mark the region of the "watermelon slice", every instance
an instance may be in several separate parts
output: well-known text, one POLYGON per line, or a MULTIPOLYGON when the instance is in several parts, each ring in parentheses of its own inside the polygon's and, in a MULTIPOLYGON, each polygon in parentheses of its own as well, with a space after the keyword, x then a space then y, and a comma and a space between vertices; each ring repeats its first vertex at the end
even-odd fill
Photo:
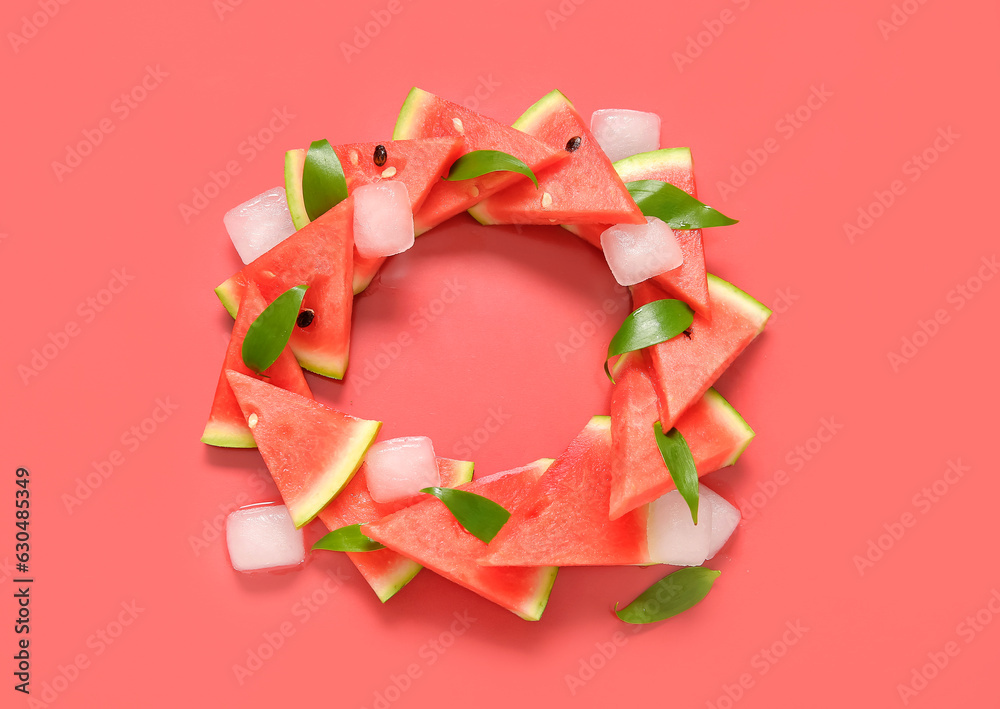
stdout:
MULTIPOLYGON (((256 374, 243 363, 242 346, 247 330, 259 314, 266 308, 267 304, 255 283, 249 282, 241 302, 219 379, 209 418, 201 440, 207 444, 225 447, 254 448, 256 444, 251 431, 247 425, 235 395, 226 376, 227 369, 261 379, 266 378, 256 374)), ((273 364, 264 372, 269 383, 307 397, 314 398, 303 374, 290 349, 286 347, 273 364)))
MULTIPOLYGON (((349 194, 360 186, 391 179, 405 183, 410 198, 412 211, 416 214, 431 189, 447 175, 451 165, 464 150, 463 140, 458 135, 426 139, 386 141, 381 143, 355 143, 333 146, 343 169, 349 194), (380 165, 375 165, 374 156, 378 144, 385 148, 385 161, 380 165)), ((302 176, 306 152, 305 148, 286 152, 285 169, 286 194, 295 225, 300 228, 309 222, 302 194, 302 176)), ((353 290, 356 295, 366 289, 385 258, 364 258, 354 250, 353 290)))
MULTIPOLYGON (((365 469, 362 465, 360 472, 352 478, 339 495, 319 513, 319 517, 330 531, 344 526, 375 521, 412 504, 428 499, 426 495, 418 495, 413 498, 383 505, 374 501, 368 491, 365 479, 365 469)), ((385 602, 410 581, 422 568, 419 564, 390 549, 381 549, 373 552, 347 552, 348 556, 381 600, 385 602)), ((474 467, 472 462, 437 457, 442 487, 456 487, 472 480, 474 467)))
POLYGON ((348 198, 274 247, 216 288, 217 295, 230 314, 235 315, 246 284, 251 281, 256 282, 265 298, 270 302, 293 285, 308 284, 301 310, 312 310, 314 316, 306 327, 296 325, 290 337, 289 344, 301 366, 313 372, 341 380, 347 368, 353 300, 352 280, 353 268, 353 200, 348 198))
MULTIPOLYGON (((696 312, 692 325, 686 333, 645 349, 652 365, 651 372, 660 397, 663 430, 673 427, 683 413, 708 390, 733 360, 762 332, 771 313, 770 309, 731 284, 709 273, 707 278, 711 305, 710 319, 696 312)), ((656 285, 646 281, 631 288, 634 306, 638 307, 667 296, 656 285)))
MULTIPOLYGON (((639 506, 653 501, 676 487, 656 444, 653 426, 660 419, 659 400, 641 352, 630 352, 619 361, 615 371, 616 382, 611 403, 612 440, 610 518, 614 520, 639 506)), ((735 463, 755 434, 735 409, 716 391, 710 388, 698 401, 685 411, 675 425, 688 443, 699 476, 735 463)))
MULTIPOLYGON (((520 159, 536 173, 544 168, 568 157, 563 145, 552 147, 533 137, 476 112, 415 87, 410 92, 401 108, 393 135, 394 139, 432 138, 442 136, 463 138, 465 152, 486 149, 503 151, 520 159)), ((415 233, 419 235, 449 218, 466 210, 481 200, 519 181, 529 182, 526 178, 514 172, 494 172, 474 179, 451 182, 440 182, 432 189, 423 206, 415 215, 415 233)))
POLYGON ((355 418, 315 401, 248 376, 229 370, 226 374, 261 453, 296 527, 301 527, 310 521, 354 476, 381 426, 381 422, 355 418))
MULTIPOLYGON (((650 279, 670 297, 683 300, 699 313, 708 317, 710 312, 703 243, 701 230, 672 230, 681 249, 684 260, 682 266, 650 279)), ((693 167, 689 148, 671 148, 638 154, 614 163, 615 168, 624 183, 640 180, 657 180, 670 183, 696 197, 693 167)), ((612 224, 566 225, 566 228, 601 250, 601 234, 612 224)))
POLYGON ((650 563, 647 541, 647 510, 644 506, 610 521, 608 513, 611 489, 610 461, 612 445, 610 417, 595 416, 529 492, 526 499, 512 512, 512 516, 489 545, 479 563, 490 566, 634 565, 650 563))
MULTIPOLYGON (((439 499, 428 499, 361 528, 365 534, 447 578, 508 609, 526 620, 538 620, 544 610, 557 570, 554 566, 536 567, 522 564, 516 568, 496 566, 481 566, 477 560, 487 549, 486 544, 465 530, 439 499)), ((531 488, 553 461, 545 459, 527 466, 477 479, 459 488, 488 498, 510 510, 517 509, 528 495, 531 488)))
POLYGON ((622 223, 645 224, 645 218, 605 154, 570 101, 560 91, 553 91, 534 104, 512 126, 532 135, 555 148, 568 149, 570 141, 580 137, 579 146, 572 151, 569 158, 538 173, 539 188, 529 181, 523 181, 475 205, 469 211, 481 224, 547 224, 622 223))

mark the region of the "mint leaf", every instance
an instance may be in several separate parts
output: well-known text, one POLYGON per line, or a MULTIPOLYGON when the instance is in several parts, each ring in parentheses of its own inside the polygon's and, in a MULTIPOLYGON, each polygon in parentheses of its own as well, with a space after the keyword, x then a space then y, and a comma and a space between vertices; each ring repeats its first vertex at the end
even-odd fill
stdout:
POLYGON ((459 157, 452 165, 446 180, 453 181, 471 179, 488 173, 500 171, 509 171, 518 173, 530 178, 538 189, 539 183, 532 170, 522 161, 514 156, 504 152, 495 150, 475 150, 459 157))
POLYGON ((314 220, 348 197, 346 181, 340 161, 327 139, 311 142, 305 159, 302 178, 302 191, 305 208, 310 221, 314 220))
POLYGON ((248 329, 242 345, 242 357, 245 365, 254 372, 260 374, 274 363, 286 346, 296 321, 307 286, 301 285, 291 288, 280 295, 255 319, 248 329))
POLYGON ((351 552, 362 552, 373 551, 385 548, 382 544, 371 539, 360 531, 360 523, 339 528, 330 532, 315 543, 311 549, 316 550, 325 550, 351 552))
POLYGON ((628 315, 609 344, 605 365, 605 370, 609 379, 614 382, 608 363, 612 357, 660 343, 679 335, 690 327, 693 321, 693 310, 683 301, 672 299, 663 299, 651 302, 637 309, 628 315))
POLYGON ((678 614, 694 606, 706 597, 721 572, 701 567, 687 567, 669 574, 651 586, 625 607, 619 610, 616 603, 615 612, 620 620, 632 624, 644 624, 663 620, 678 614))
POLYGON ((699 491, 697 470, 689 446, 680 431, 674 427, 664 435, 661 422, 657 421, 654 425, 654 434, 659 451, 678 490, 689 506, 694 524, 698 524, 699 491))
POLYGON ((668 224, 671 228, 686 230, 735 224, 738 220, 732 219, 696 199, 683 190, 669 183, 656 180, 642 180, 626 183, 627 188, 644 215, 658 218, 668 224))
POLYGON ((464 529, 487 544, 492 540, 510 517, 510 513, 500 505, 475 493, 449 488, 429 487, 421 490, 421 492, 433 495, 443 502, 464 529))

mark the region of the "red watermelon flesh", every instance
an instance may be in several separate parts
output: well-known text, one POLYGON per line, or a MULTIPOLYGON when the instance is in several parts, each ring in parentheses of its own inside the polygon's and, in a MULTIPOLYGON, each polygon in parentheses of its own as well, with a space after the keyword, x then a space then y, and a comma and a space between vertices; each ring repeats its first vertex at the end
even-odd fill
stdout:
MULTIPOLYGON (((439 574, 528 620, 539 620, 547 602, 557 569, 551 566, 537 568, 531 565, 520 565, 515 567, 481 566, 477 560, 488 548, 486 544, 465 530, 439 499, 428 499, 374 522, 362 526, 362 531, 373 539, 429 568, 439 574)), ((509 510, 517 510, 552 460, 541 460, 523 467, 477 479, 458 488, 489 498, 509 510)))
POLYGON ((568 158, 536 174, 540 185, 537 189, 532 182, 524 180, 481 202, 470 209, 470 214, 483 224, 616 224, 620 223, 645 224, 645 218, 607 157, 570 101, 560 91, 553 91, 534 104, 514 123, 514 127, 538 138, 554 148, 565 150, 569 141, 580 137, 580 146, 570 153, 568 158))
MULTIPOLYGON (((400 181, 406 185, 413 213, 417 213, 432 188, 447 175, 452 164, 464 150, 464 143, 459 135, 421 139, 346 144, 333 147, 343 169, 349 195, 359 186, 390 180, 400 181), (386 159, 382 165, 375 165, 374 154, 378 145, 385 147, 386 159)), ((353 290, 356 295, 366 289, 385 259, 363 257, 354 250, 353 290)), ((286 159, 296 173, 295 185, 301 193, 302 171, 307 150, 299 149, 288 153, 286 159)))
MULTIPOLYGON (((632 352, 622 358, 615 373, 616 381, 611 404, 612 439, 610 519, 616 519, 626 513, 654 500, 676 488, 656 443, 653 427, 660 419, 659 400, 641 352, 632 352)), ((688 443, 699 476, 735 463, 754 436, 754 432, 719 393, 710 388, 701 398, 685 411, 675 425, 688 443)))
MULTIPOLYGON (((393 135, 395 139, 407 139, 441 137, 461 138, 464 142, 463 153, 475 150, 499 150, 515 156, 536 172, 568 157, 562 146, 552 147, 531 136, 483 115, 418 88, 413 88, 401 108, 393 135)), ((414 214, 415 231, 418 236, 447 219, 468 209, 481 200, 519 181, 529 182, 525 177, 517 173, 502 171, 487 174, 477 178, 453 182, 441 181, 434 186, 420 210, 414 214)))
MULTIPOLYGON (((709 273, 708 282, 711 310, 711 319, 695 312, 693 323, 686 333, 645 349, 651 365, 651 372, 660 397, 663 429, 668 431, 686 410, 705 393, 738 355, 762 332, 771 313, 768 308, 731 284, 709 273)), ((647 281, 632 287, 633 304, 636 308, 667 296, 656 285, 647 281)))
POLYGON ((297 528, 305 525, 335 496, 339 493, 355 474, 381 426, 381 422, 355 418, 318 402, 251 377, 229 370, 226 374, 266 464, 297 528))
MULTIPOLYGON (((709 317, 710 309, 703 243, 701 230, 672 230, 681 250, 684 260, 682 266, 650 279, 670 297, 683 300, 704 316, 709 317)), ((696 197, 693 167, 689 148, 672 148, 643 153, 615 162, 614 168, 625 183, 641 180, 657 180, 669 183, 696 197)), ((566 226, 569 230, 601 250, 601 234, 612 225, 586 224, 575 226, 566 226)))
MULTIPOLYGON (((427 499, 426 494, 393 503, 377 503, 371 498, 366 485, 364 465, 345 487, 318 515, 328 529, 332 530, 349 525, 375 521, 406 507, 427 499)), ((421 568, 420 564, 390 549, 381 549, 373 552, 347 552, 348 556, 381 600, 385 602, 410 581, 421 568)), ((437 461, 442 487, 456 487, 471 480, 473 473, 473 463, 438 457, 437 461)))
POLYGON ((647 541, 647 508, 640 508, 613 520, 609 519, 611 484, 610 464, 612 445, 610 417, 595 416, 529 492, 527 499, 512 512, 512 516, 489 545, 480 562, 485 565, 512 566, 631 565, 650 563, 647 541))
POLYGON ((235 316, 246 283, 255 281, 266 300, 272 301, 293 285, 308 284, 301 310, 312 310, 315 316, 307 327, 295 326, 288 343, 303 368, 333 378, 342 379, 348 362, 353 294, 352 286, 353 264, 353 200, 349 197, 268 251, 218 287, 216 293, 229 312, 235 316))
POLYGON ((247 330, 260 313, 266 308, 267 304, 255 283, 249 282, 246 287, 233 328, 208 421, 201 440, 207 444, 225 447, 254 448, 256 444, 226 376, 227 369, 268 381, 274 385, 310 398, 313 396, 300 367, 290 349, 286 347, 273 364, 261 375, 256 374, 243 363, 242 346, 247 330))

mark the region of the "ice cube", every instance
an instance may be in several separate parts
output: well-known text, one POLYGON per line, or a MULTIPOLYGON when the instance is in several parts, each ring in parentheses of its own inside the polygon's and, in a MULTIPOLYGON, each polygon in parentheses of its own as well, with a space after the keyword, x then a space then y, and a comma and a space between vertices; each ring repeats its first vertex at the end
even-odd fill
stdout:
POLYGON ((591 130, 600 146, 612 162, 640 153, 659 149, 660 127, 660 117, 654 113, 623 109, 604 109, 593 112, 591 123, 591 130))
POLYGON ((224 224, 243 262, 248 264, 294 233, 295 229, 288 207, 285 189, 281 187, 276 187, 248 200, 227 212, 223 218, 224 224))
POLYGON ((712 527, 708 553, 705 560, 712 559, 725 544, 740 522, 741 514, 739 510, 721 496, 703 485, 699 485, 700 504, 710 504, 712 508, 712 527))
POLYGON ((418 494, 422 488, 440 485, 441 480, 432 443, 429 438, 421 436, 392 439, 380 442, 371 446, 366 455, 364 472, 370 494, 375 501, 381 503, 394 502, 418 494))
POLYGON ((358 187, 354 192, 354 235, 355 245, 360 255, 366 258, 384 257, 400 253, 410 248, 414 242, 414 224, 407 187, 402 181, 387 180, 358 187))
POLYGON ((678 267, 683 264, 683 254, 671 228, 658 218, 646 216, 646 225, 621 224, 610 227, 601 234, 601 244, 605 257, 616 280, 622 286, 634 285, 647 279, 678 267))
MULTIPOLYGON (((672 490, 650 504, 647 531, 650 557, 651 561, 681 566, 698 566, 706 560, 710 547, 714 509, 711 503, 703 499, 699 499, 698 516, 698 525, 693 524, 690 509, 678 490, 672 490)), ((701 496, 701 485, 698 492, 701 496)))
POLYGON ((266 504, 244 507, 229 514, 226 526, 226 536, 230 559, 234 570, 245 572, 294 566, 305 561, 305 551, 303 531, 296 528, 285 505, 277 504, 266 504))

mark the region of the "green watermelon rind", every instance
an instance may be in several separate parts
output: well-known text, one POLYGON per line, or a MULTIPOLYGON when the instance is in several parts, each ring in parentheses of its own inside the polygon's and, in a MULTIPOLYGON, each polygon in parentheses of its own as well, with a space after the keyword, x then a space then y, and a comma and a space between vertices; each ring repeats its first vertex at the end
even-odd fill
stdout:
POLYGON ((208 421, 200 440, 204 443, 218 447, 235 448, 256 448, 257 446, 251 432, 244 427, 215 421, 208 421))
POLYGON ((538 100, 531 106, 512 124, 513 128, 530 133, 532 129, 545 122, 556 106, 565 105, 573 107, 572 103, 560 90, 553 90, 538 100))
POLYGON ((629 178, 648 173, 653 169, 669 166, 692 168, 691 152, 689 147, 675 147, 673 148, 665 148, 646 152, 627 157, 613 163, 616 171, 625 182, 631 181, 629 178))
POLYGON ((413 129, 415 116, 419 115, 421 106, 428 100, 433 98, 433 94, 414 86, 408 94, 398 113, 392 136, 393 140, 413 139, 419 137, 413 129))
POLYGON ((286 197, 289 210, 295 229, 301 229, 311 222, 306 210, 302 185, 302 180, 306 155, 306 149, 294 149, 286 152, 285 157, 284 170, 286 197))
MULTIPOLYGON (((386 602, 412 580, 424 567, 417 562, 400 555, 406 563, 401 565, 396 574, 380 577, 373 579, 362 573, 365 579, 382 603, 386 602)), ((459 472, 453 485, 456 486, 472 481, 474 472, 474 461, 455 461, 462 464, 455 466, 455 470, 459 472)))
POLYGON ((714 387, 710 387, 703 396, 710 407, 716 412, 721 414, 720 418, 724 418, 726 422, 726 431, 735 434, 742 434, 746 436, 745 442, 733 452, 731 456, 722 463, 719 467, 727 467, 735 464, 752 441, 756 434, 741 415, 714 387))
POLYGON ((235 276, 228 279, 214 289, 217 296, 223 306, 234 319, 237 315, 242 294, 242 290, 235 276))
POLYGON ((716 301, 720 300, 728 303, 757 326, 757 334, 763 331, 772 313, 771 309, 729 282, 709 272, 707 276, 710 298, 713 309, 716 305, 716 301))
POLYGON ((513 612, 521 618, 528 621, 539 621, 547 605, 559 568, 555 566, 539 567, 539 574, 542 575, 542 582, 538 589, 538 593, 530 599, 531 604, 526 612, 515 610, 513 612))
POLYGON ((336 458, 329 463, 322 474, 317 477, 316 481, 309 489, 304 491, 293 500, 286 503, 296 528, 300 528, 312 520, 347 484, 359 470, 369 448, 373 444, 382 425, 380 421, 359 420, 353 426, 354 430, 348 445, 341 447, 336 458))

